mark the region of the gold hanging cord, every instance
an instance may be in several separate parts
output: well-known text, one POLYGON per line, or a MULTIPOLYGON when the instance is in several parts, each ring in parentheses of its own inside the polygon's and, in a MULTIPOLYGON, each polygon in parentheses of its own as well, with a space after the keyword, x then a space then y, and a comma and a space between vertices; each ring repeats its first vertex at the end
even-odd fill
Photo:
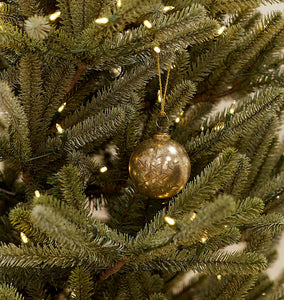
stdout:
POLYGON ((161 103, 161 107, 160 116, 166 116, 165 109, 165 102, 166 94, 168 86, 170 71, 171 67, 170 65, 167 72, 167 76, 166 81, 164 94, 163 95, 162 84, 161 72, 160 63, 160 57, 159 52, 160 54, 160 49, 159 47, 155 47, 154 50, 157 54, 157 66, 158 70, 159 84, 160 89, 161 103))

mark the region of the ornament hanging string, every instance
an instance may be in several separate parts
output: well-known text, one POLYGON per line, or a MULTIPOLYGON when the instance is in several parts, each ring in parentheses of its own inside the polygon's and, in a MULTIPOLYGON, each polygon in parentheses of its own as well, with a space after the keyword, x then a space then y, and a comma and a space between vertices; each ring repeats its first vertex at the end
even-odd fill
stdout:
POLYGON ((166 117, 165 108, 165 101, 166 95, 169 79, 170 72, 171 66, 169 66, 167 73, 166 83, 165 86, 165 90, 163 94, 162 83, 161 73, 160 62, 160 57, 159 52, 160 54, 160 48, 159 51, 155 51, 157 54, 157 65, 158 71, 159 83, 161 99, 161 107, 160 116, 166 117))

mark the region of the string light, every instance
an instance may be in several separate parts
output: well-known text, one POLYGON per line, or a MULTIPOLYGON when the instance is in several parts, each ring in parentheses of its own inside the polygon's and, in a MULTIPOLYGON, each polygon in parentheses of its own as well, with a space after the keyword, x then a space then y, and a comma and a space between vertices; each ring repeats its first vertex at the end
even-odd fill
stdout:
POLYGON ((161 51, 161 49, 157 46, 156 45, 153 49, 158 55, 161 51))
POLYGON ((1 3, 0 1, 0 7, 4 6, 3 5, 2 1, 1 3))
POLYGON ((167 12, 172 10, 176 7, 170 6, 164 6, 163 9, 164 12, 167 12))
POLYGON ((219 280, 223 279, 222 278, 222 277, 219 273, 217 276, 218 281, 219 280))
POLYGON ((279 195, 275 197, 278 199, 281 197, 279 195))
POLYGON ((214 128, 215 131, 219 131, 225 127, 223 126, 225 126, 223 122, 219 122, 214 128))
POLYGON ((184 115, 184 111, 181 111, 180 116, 183 116, 184 115))
POLYGON ((36 198, 40 198, 41 195, 39 191, 37 189, 35 192, 35 196, 36 198))
POLYGON ((65 102, 58 108, 58 112, 62 112, 66 106, 66 102, 65 102))
POLYGON ((263 291, 262 296, 265 296, 267 294, 264 292, 263 291))
POLYGON ((101 173, 105 173, 108 169, 105 165, 104 167, 101 167, 100 170, 101 173))
POLYGON ((50 21, 54 21, 58 18, 60 17, 61 13, 60 11, 57 11, 55 12, 49 16, 50 21))
POLYGON ((223 26, 219 28, 217 32, 218 32, 218 35, 221 35, 224 31, 226 28, 227 27, 223 26))
POLYGON ((224 228, 227 228, 228 226, 229 225, 224 225, 224 228))
POLYGON ((20 235, 22 242, 26 244, 27 242, 28 244, 28 239, 26 235, 24 234, 26 233, 21 232, 20 235))
POLYGON ((204 126, 202 124, 200 127, 201 132, 202 131, 204 131, 204 126))
POLYGON ((233 102, 229 110, 230 114, 234 114, 235 110, 235 107, 236 101, 233 101, 233 102))
POLYGON ((158 102, 161 103, 162 99, 161 90, 158 90, 158 102))
POLYGON ((103 18, 99 18, 95 20, 95 23, 100 24, 107 24, 109 22, 109 18, 105 17, 101 17, 103 18))
POLYGON ((117 6, 119 9, 122 5, 122 4, 121 0, 117 0, 117 6))
POLYGON ((193 212, 190 218, 191 222, 192 221, 196 218, 197 214, 194 212, 193 212))
POLYGON ((56 127, 58 132, 59 132, 61 135, 64 131, 60 124, 56 123, 56 127))
POLYGON ((150 21, 146 20, 144 20, 143 23, 146 28, 151 29, 152 27, 152 23, 150 21))
POLYGON ((171 226, 175 225, 175 220, 172 218, 168 216, 165 216, 164 219, 167 224, 171 226))
POLYGON ((177 117, 175 120, 176 123, 179 123, 180 121, 180 117, 177 117))

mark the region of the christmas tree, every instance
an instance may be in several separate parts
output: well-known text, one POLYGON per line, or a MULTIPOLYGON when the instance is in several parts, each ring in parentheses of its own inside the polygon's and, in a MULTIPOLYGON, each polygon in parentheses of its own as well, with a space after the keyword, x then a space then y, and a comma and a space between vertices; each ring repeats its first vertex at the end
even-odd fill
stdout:
POLYGON ((0 87, 1 125, 0 236, 0 299, 18 300, 23 299, 149 299, 154 300, 211 299, 284 299, 284 275, 273 282, 264 271, 276 258, 275 248, 283 228, 284 196, 284 145, 279 136, 284 99, 283 94, 283 56, 284 18, 278 11, 262 17, 258 9, 261 4, 277 2, 272 0, 213 1, 209 0, 127 0, 8 0, 0 3, 0 87), (142 154, 137 150, 157 132, 174 158, 166 153, 162 156, 151 146, 142 146, 155 154, 142 154), (129 176, 129 161, 132 154, 142 165, 129 176), (175 141, 179 144, 185 157, 189 156, 190 163, 184 162, 174 146, 168 147, 175 141), (227 108, 219 113, 214 113, 220 101, 227 101, 227 108), (97 214, 103 209, 107 211, 106 219, 98 219, 97 214), (237 250, 231 251, 228 245, 238 245, 237 250), (184 183, 176 183, 184 173, 184 183), (169 177, 165 166, 172 172, 169 177))

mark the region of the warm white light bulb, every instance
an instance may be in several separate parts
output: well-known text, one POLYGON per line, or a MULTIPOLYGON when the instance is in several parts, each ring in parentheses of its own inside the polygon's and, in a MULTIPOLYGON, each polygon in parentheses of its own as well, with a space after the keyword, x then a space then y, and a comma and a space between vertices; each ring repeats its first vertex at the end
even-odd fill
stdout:
POLYGON ((101 167, 100 170, 101 173, 105 173, 108 169, 105 165, 104 167, 101 167))
POLYGON ((196 218, 197 214, 195 212, 191 215, 190 220, 192 221, 196 218))
POLYGON ((222 275, 218 274, 220 275, 217 275, 217 279, 220 280, 222 279, 222 275))
POLYGON ((161 51, 161 49, 157 46, 156 45, 153 49, 158 55, 161 51))
POLYGON ((41 195, 39 191, 37 189, 35 192, 35 196, 36 198, 40 198, 41 195))
POLYGON ((162 101, 162 97, 161 92, 162 91, 158 90, 158 102, 161 103, 162 101))
POLYGON ((168 216, 165 216, 164 218, 165 222, 171 226, 175 225, 175 220, 172 218, 168 216))
POLYGON ((28 243, 28 239, 26 235, 24 234, 26 233, 21 232, 20 234, 21 240, 22 238, 23 243, 28 243))
POLYGON ((227 27, 223 26, 219 28, 217 32, 218 32, 218 35, 221 35, 224 31, 226 28, 227 27))
POLYGON ((152 23, 150 21, 146 20, 144 20, 143 23, 146 28, 151 29, 152 27, 152 23))
POLYGON ((163 9, 164 12, 167 12, 174 9, 176 7, 170 6, 164 6, 163 9))
POLYGON ((60 11, 57 11, 55 12, 49 16, 50 21, 54 21, 58 18, 60 17, 61 13, 60 11))
POLYGON ((66 102, 65 102, 58 108, 58 112, 62 112, 66 106, 66 102))
POLYGON ((202 244, 203 243, 206 243, 207 239, 208 239, 207 236, 203 236, 201 239, 202 244))
POLYGON ((117 0, 117 6, 119 9, 122 5, 122 4, 121 0, 117 0))
POLYGON ((103 18, 99 18, 95 20, 95 23, 100 24, 107 24, 109 22, 109 18, 105 17, 101 17, 103 18))
POLYGON ((179 123, 180 121, 180 117, 177 117, 175 120, 176 123, 179 123))
POLYGON ((56 126, 57 130, 61 135, 64 131, 60 124, 57 123, 56 126))

